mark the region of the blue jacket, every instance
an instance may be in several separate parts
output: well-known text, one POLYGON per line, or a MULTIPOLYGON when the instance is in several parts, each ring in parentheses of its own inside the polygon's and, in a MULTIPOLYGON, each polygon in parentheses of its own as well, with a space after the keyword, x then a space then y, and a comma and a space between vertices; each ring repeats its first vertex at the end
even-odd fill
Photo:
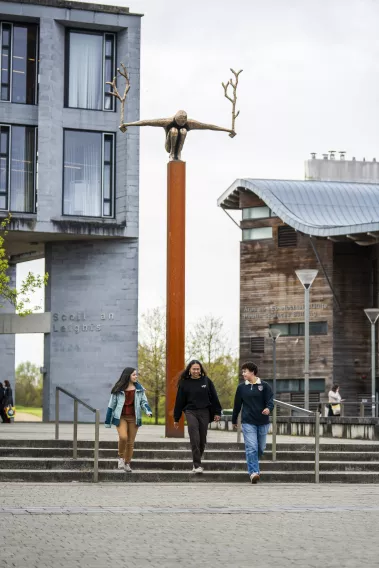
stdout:
MULTIPOLYGON (((123 390, 119 392, 111 395, 107 410, 105 421, 105 427, 110 428, 112 424, 116 426, 120 425, 120 420, 125 400, 125 394, 123 390)), ((153 415, 145 394, 145 390, 141 384, 137 382, 135 385, 136 388, 134 400, 136 423, 137 427, 142 425, 142 409, 148 415, 153 415)))

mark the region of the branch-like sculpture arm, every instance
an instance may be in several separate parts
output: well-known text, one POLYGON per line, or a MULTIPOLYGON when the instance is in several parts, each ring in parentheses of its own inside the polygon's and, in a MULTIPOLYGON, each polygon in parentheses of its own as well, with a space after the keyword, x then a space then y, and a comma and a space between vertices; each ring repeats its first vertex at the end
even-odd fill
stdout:
POLYGON ((164 128, 169 125, 172 119, 166 119, 156 119, 137 121, 129 123, 125 123, 121 124, 119 128, 123 132, 125 132, 129 126, 138 126, 142 127, 143 126, 162 127, 164 128))
POLYGON ((202 123, 198 121, 192 119, 188 119, 187 123, 189 130, 210 130, 217 131, 228 132, 230 137, 233 138, 236 134, 236 132, 230 129, 228 129, 221 127, 215 125, 202 123))

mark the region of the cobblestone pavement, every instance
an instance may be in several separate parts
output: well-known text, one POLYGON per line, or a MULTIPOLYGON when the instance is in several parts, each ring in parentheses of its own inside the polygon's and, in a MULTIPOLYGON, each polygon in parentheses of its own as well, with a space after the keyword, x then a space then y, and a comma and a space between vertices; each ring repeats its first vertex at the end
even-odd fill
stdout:
POLYGON ((0 484, 0 533, 2 537, 0 567, 66 568, 114 566, 176 568, 182 564, 189 568, 227 565, 231 568, 290 568, 377 567, 379 555, 379 485, 266 485, 259 485, 195 484, 181 485, 121 484, 0 484))

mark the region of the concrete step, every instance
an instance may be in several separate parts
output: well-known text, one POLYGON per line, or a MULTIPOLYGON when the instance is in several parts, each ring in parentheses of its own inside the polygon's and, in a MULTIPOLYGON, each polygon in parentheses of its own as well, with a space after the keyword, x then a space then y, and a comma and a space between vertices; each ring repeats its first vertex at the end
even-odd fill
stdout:
MULTIPOLYGON (((208 472, 198 475, 185 471, 176 471, 150 470, 135 472, 129 474, 118 470, 100 470, 99 475, 99 482, 127 482, 177 483, 193 482, 236 483, 250 483, 246 472, 233 471, 225 472, 216 471, 208 472)), ((0 482, 92 482, 94 474, 90 471, 70 470, 42 470, 9 469, 0 471, 0 482)), ((373 472, 339 472, 333 473, 320 473, 320 482, 325 483, 379 483, 379 473, 373 472)), ((314 483, 314 471, 290 472, 280 472, 266 471, 262 474, 260 483, 314 483)))
MULTIPOLYGON (((30 440, 8 439, 6 440, 0 440, 0 448, 10 447, 49 448, 72 448, 72 440, 30 440)), ((379 452, 379 443, 375 444, 368 444, 356 442, 347 444, 338 442, 334 443, 320 444, 320 451, 335 452, 345 451, 354 452, 379 452)), ((149 450, 189 450, 189 441, 186 437, 185 439, 169 441, 149 442, 136 441, 135 448, 149 450)), ((311 437, 309 443, 297 443, 287 444, 280 442, 280 437, 278 437, 277 451, 307 451, 314 452, 314 441, 311 437)), ((207 445, 207 450, 244 451, 244 443, 230 442, 212 442, 207 445)), ((114 441, 100 441, 100 449, 117 449, 117 435, 114 441)), ((86 440, 78 440, 78 448, 89 449, 93 448, 95 442, 86 440)), ((267 450, 271 451, 271 444, 267 444, 267 450)))
MULTIPOLYGON (((8 469, 45 470, 78 470, 87 471, 93 469, 93 459, 39 458, 0 458, 0 472, 8 469)), ((138 471, 142 470, 187 471, 192 469, 192 460, 165 460, 135 459, 132 463, 133 470, 138 471)), ((292 472, 310 471, 314 470, 314 461, 269 461, 262 459, 261 464, 261 471, 292 472)), ((320 472, 337 471, 359 471, 366 472, 370 471, 379 472, 379 462, 326 462, 320 462, 320 472)), ((215 461, 204 459, 203 464, 204 469, 209 472, 214 471, 226 472, 231 471, 246 471, 246 464, 245 460, 235 461, 215 461)), ((117 459, 99 459, 99 470, 110 470, 117 469, 117 459)))
MULTIPOLYGON (((0 457, 15 457, 36 458, 40 457, 49 458, 71 458, 73 453, 71 448, 54 448, 22 447, 0 447, 0 457)), ((135 459, 173 459, 177 460, 184 459, 191 459, 191 452, 189 448, 180 450, 176 449, 168 450, 163 449, 147 450, 137 448, 134 453, 135 459)), ((320 460, 325 461, 375 461, 379 460, 379 452, 332 452, 320 451, 320 460)), ((245 452, 242 450, 235 451, 227 450, 206 450, 205 455, 205 459, 212 460, 228 461, 245 460, 245 452)), ((310 451, 277 451, 277 461, 289 460, 305 461, 314 460, 314 449, 310 451)), ((99 457, 105 459, 113 459, 117 454, 117 446, 107 449, 100 449, 99 453, 99 457)), ((78 457, 83 458, 93 458, 94 448, 78 448, 78 457)), ((272 452, 266 451, 264 457, 268 460, 272 460, 272 452)))

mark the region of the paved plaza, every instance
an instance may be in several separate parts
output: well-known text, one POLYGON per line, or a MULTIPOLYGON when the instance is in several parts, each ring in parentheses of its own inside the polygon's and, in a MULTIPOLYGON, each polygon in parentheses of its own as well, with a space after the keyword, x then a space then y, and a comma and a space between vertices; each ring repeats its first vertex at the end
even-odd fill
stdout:
POLYGON ((297 485, 267 485, 263 482, 258 486, 208 485, 100 484, 96 486, 87 484, 1 484, 0 532, 3 536, 0 561, 1 568, 15 567, 44 568, 64 568, 117 566, 140 567, 209 567, 214 566, 278 568, 301 567, 377 567, 379 554, 379 486, 297 485))

